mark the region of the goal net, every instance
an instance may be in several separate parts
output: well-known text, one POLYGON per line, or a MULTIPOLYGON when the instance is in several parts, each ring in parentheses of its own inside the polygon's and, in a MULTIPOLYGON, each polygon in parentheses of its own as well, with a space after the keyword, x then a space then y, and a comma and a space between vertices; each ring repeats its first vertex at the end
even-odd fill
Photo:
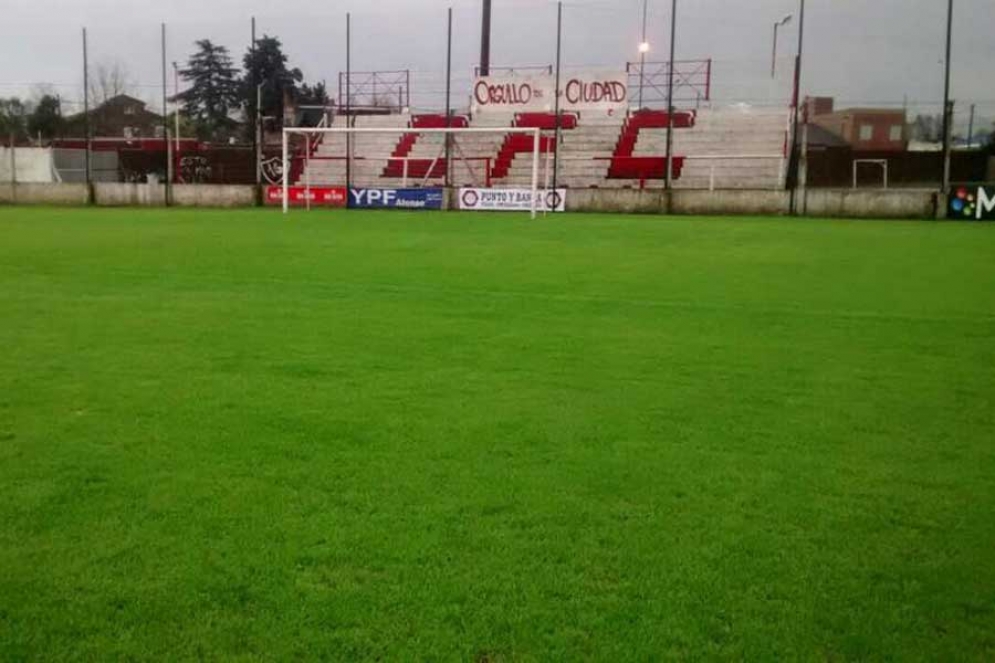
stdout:
POLYGON ((526 203, 534 219, 547 203, 542 188, 547 188, 554 138, 542 136, 542 129, 513 127, 412 128, 406 126, 285 128, 283 132, 282 180, 284 213, 289 210, 289 193, 292 186, 306 189, 305 201, 310 202, 312 187, 345 187, 349 189, 399 189, 437 187, 478 190, 507 189, 532 192, 526 203))

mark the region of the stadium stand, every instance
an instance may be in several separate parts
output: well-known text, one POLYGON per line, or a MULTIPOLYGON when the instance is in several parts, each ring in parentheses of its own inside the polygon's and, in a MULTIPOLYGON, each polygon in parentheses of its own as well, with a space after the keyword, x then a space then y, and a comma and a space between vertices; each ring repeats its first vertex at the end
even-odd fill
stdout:
MULTIPOLYGON (((786 168, 783 157, 788 136, 789 114, 785 109, 732 108, 676 111, 674 117, 673 152, 673 184, 679 188, 728 188, 756 189, 783 188, 786 168)), ((661 186, 666 176, 666 135, 669 118, 665 111, 643 110, 625 116, 562 114, 559 152, 558 185, 571 188, 661 186)), ((447 120, 441 113, 356 116, 354 127, 398 128, 397 132, 352 135, 352 182, 359 186, 439 185, 446 178, 445 135, 405 133, 401 129, 442 128, 447 120)), ((452 146, 452 183, 457 186, 527 186, 531 180, 533 137, 521 134, 466 134, 454 135, 452 146)), ((326 134, 313 146, 306 176, 302 163, 291 172, 294 180, 308 180, 312 185, 345 183, 346 179, 346 134, 326 134)), ((550 132, 541 143, 544 179, 557 149, 552 133, 557 123, 554 113, 489 114, 453 116, 453 127, 537 127, 550 132)), ((347 127, 345 116, 335 118, 332 127, 347 127)))

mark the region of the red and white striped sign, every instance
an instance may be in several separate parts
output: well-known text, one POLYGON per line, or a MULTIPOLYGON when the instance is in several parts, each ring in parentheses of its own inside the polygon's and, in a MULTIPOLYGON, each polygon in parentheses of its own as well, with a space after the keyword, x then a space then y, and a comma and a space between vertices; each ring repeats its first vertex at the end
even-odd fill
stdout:
MULTIPOLYGON (((348 200, 347 188, 343 187, 326 187, 310 187, 310 203, 315 206, 334 207, 346 207, 348 200)), ((301 206, 307 204, 308 196, 308 188, 301 186, 293 186, 288 189, 289 204, 296 206, 301 206)), ((283 186, 269 186, 266 190, 266 203, 273 205, 282 205, 283 195, 283 186)))

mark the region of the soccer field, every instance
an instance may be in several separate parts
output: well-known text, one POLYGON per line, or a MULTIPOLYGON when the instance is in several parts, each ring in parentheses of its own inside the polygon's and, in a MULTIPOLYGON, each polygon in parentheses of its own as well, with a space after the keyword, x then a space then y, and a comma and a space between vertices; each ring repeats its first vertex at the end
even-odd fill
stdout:
POLYGON ((642 661, 666 659, 995 659, 995 225, 567 215, 530 221, 519 215, 332 212, 87 210, 0 208, 0 660, 287 660, 642 661))

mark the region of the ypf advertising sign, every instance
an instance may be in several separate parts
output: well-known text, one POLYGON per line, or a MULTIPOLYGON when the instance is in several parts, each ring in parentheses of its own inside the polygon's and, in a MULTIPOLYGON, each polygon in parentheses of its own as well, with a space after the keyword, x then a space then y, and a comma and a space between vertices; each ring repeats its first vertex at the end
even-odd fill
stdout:
POLYGON ((995 187, 978 186, 980 187, 960 187, 950 196, 948 214, 948 218, 955 220, 995 220, 995 187))
MULTIPOLYGON (((556 88, 555 77, 548 75, 526 76, 504 75, 477 78, 474 84, 471 102, 473 113, 554 112, 556 105, 556 88)), ((563 112, 596 112, 609 114, 624 113, 628 107, 628 77, 624 72, 604 71, 584 71, 564 78, 561 82, 560 107, 563 112)))
POLYGON ((441 210, 443 205, 443 192, 442 188, 372 189, 352 188, 349 193, 349 207, 355 209, 398 209, 421 210, 441 210))

